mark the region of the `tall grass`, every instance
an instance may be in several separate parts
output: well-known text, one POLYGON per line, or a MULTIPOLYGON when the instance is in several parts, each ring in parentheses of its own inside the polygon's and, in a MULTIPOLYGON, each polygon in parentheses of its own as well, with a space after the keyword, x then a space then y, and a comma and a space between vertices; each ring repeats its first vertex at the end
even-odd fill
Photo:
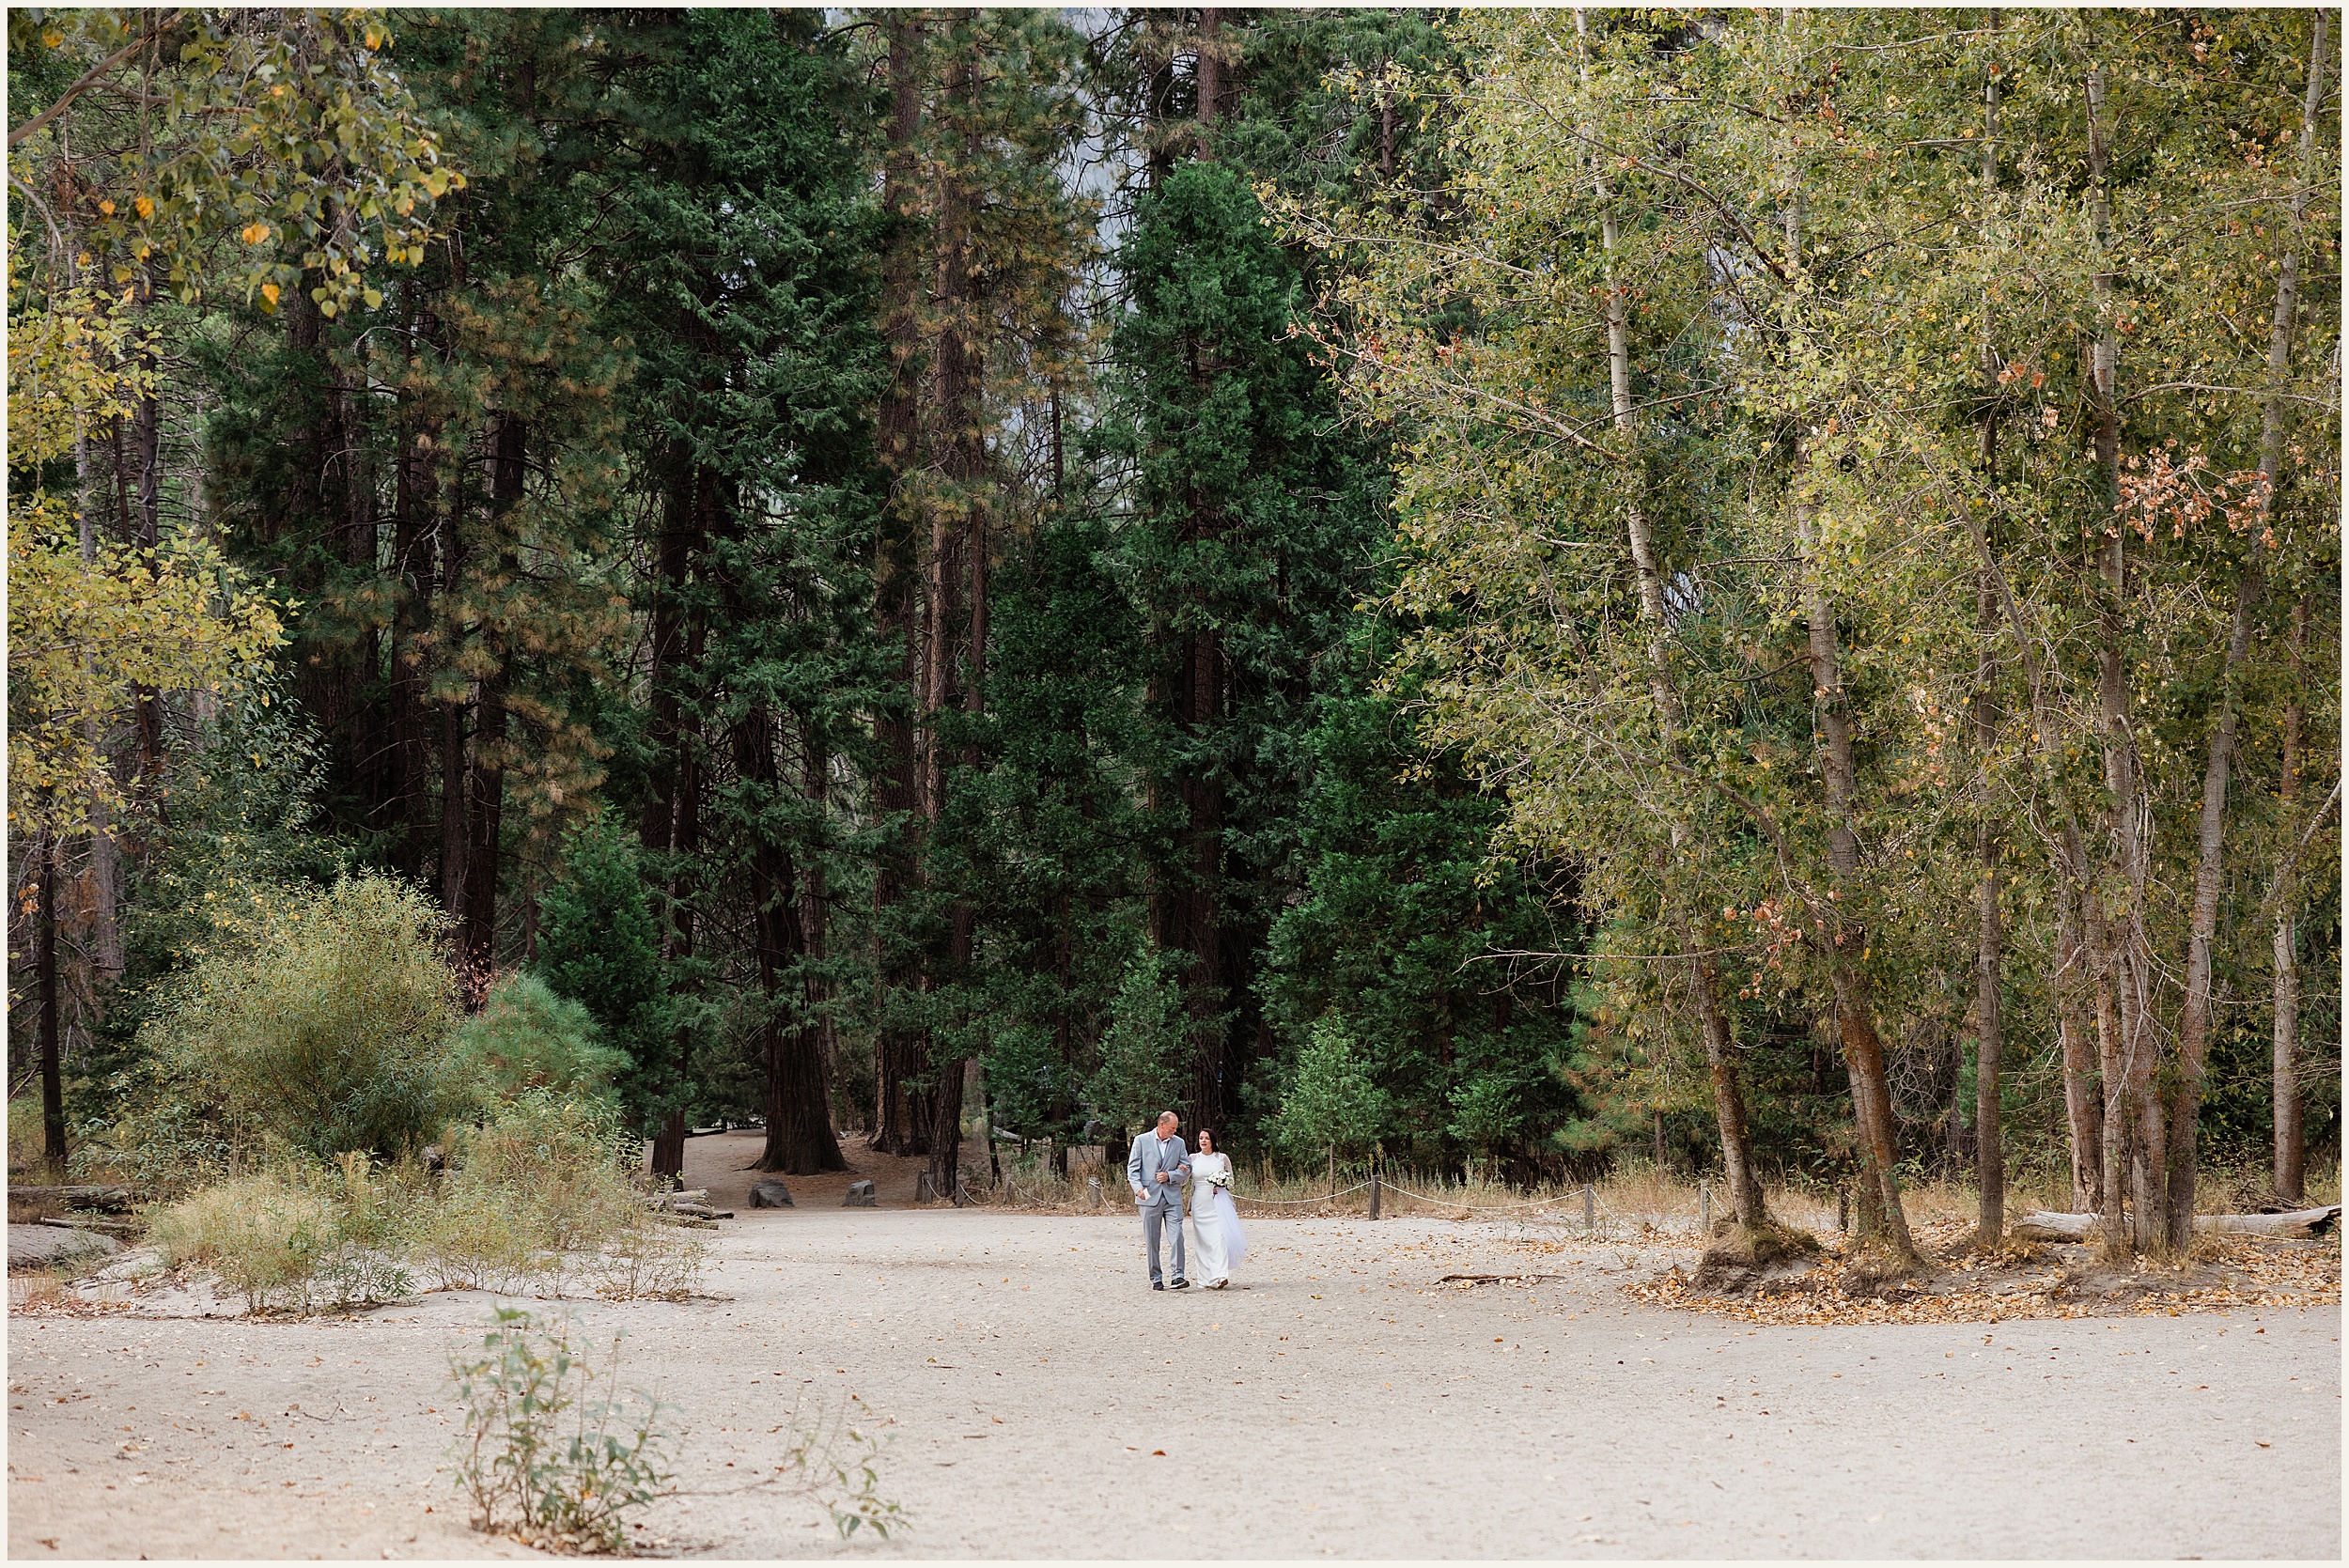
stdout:
MULTIPOLYGON (((1585 1228, 1582 1184, 1571 1181, 1519 1186, 1475 1172, 1467 1176, 1388 1166, 1381 1169, 1381 1217, 1466 1219, 1523 1224, 1581 1234, 1585 1228)), ((1731 1212, 1722 1178, 1687 1175, 1634 1158, 1590 1185, 1593 1231, 1618 1239, 1651 1233, 1696 1236, 1708 1204, 1716 1223, 1731 1212)), ((1367 1219, 1366 1168, 1340 1166, 1334 1200, 1328 1171, 1283 1172, 1268 1160, 1237 1170, 1234 1193, 1243 1216, 1367 1219)), ((1003 1159, 1000 1182, 972 1184, 973 1197, 991 1205, 1038 1212, 1094 1213, 1082 1175, 1073 1182, 1056 1172, 1041 1155, 1003 1159)), ((1781 1179, 1763 1182, 1765 1203, 1779 1220, 1824 1235, 1838 1232, 1838 1195, 1830 1184, 1781 1179)), ((1970 1220, 1979 1213, 1979 1188, 1969 1178, 1912 1179, 1903 1185, 1904 1204, 1913 1224, 1970 1220)), ((2265 1170, 2225 1167, 2207 1172, 2197 1188, 2202 1212, 2232 1212, 2264 1193, 2265 1170)), ((2068 1174, 2059 1170, 2024 1169, 2009 1174, 2006 1202, 2009 1218, 2038 1208, 2069 1208, 2068 1174)), ((1121 1213, 1130 1208, 1122 1165, 1103 1165, 1101 1212, 1121 1213)), ((2307 1200, 2312 1204, 2340 1202, 2341 1175, 2338 1164, 2310 1172, 2307 1200)))
POLYGON ((149 1237, 167 1265, 210 1269, 256 1312, 364 1304, 409 1295, 420 1279, 432 1289, 591 1290, 613 1298, 681 1296, 697 1284, 705 1250, 694 1237, 648 1205, 631 1179, 633 1147, 614 1136, 608 1108, 536 1093, 520 1097, 481 1126, 450 1130, 448 1168, 435 1172, 412 1157, 384 1163, 355 1153, 330 1163, 288 1154, 265 1169, 239 1174, 149 1211, 149 1237))

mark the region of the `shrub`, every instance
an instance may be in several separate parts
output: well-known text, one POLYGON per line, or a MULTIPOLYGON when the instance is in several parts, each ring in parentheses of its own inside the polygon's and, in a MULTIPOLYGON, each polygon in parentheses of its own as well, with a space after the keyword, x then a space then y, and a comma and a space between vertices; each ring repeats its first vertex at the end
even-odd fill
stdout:
POLYGON ((479 1014, 457 1024, 449 1042, 453 1070, 490 1104, 536 1089, 580 1101, 616 1101, 614 1079, 630 1065, 627 1053, 603 1045, 597 1023, 583 1003, 559 996, 535 975, 521 971, 501 978, 489 992, 479 1014))
POLYGON ((669 1436, 659 1427, 660 1405, 640 1391, 617 1398, 619 1336, 614 1336, 600 1371, 587 1362, 580 1327, 572 1316, 549 1317, 516 1309, 499 1309, 482 1343, 482 1355, 451 1360, 452 1380, 465 1413, 464 1433, 455 1452, 456 1481, 473 1504, 473 1528, 484 1531, 512 1531, 538 1546, 621 1550, 626 1515, 650 1500, 670 1477, 660 1468, 669 1436))
POLYGON ((258 940, 231 952, 209 955, 194 967, 170 1005, 149 1023, 153 1050, 147 1092, 121 1141, 216 1141, 249 1160, 278 1144, 324 1159, 354 1149, 395 1157, 418 1148, 466 1105, 464 1087, 450 1069, 446 1044, 454 1016, 450 976, 436 945, 444 921, 419 891, 387 877, 368 876, 339 880, 331 889, 299 893, 270 912, 258 940))
POLYGON ((1367 1063, 1356 1053, 1351 1037, 1333 1012, 1317 1020, 1291 1072, 1274 1124, 1275 1138, 1292 1156, 1299 1157, 1327 1149, 1334 1152, 1357 1150, 1370 1144, 1379 1134, 1387 1118, 1387 1098, 1371 1080, 1367 1063))
POLYGON ((531 1281, 552 1279, 559 1289, 566 1269, 576 1269, 607 1296, 674 1296, 690 1290, 699 1276, 703 1249, 668 1218, 651 1213, 630 1178, 643 1146, 616 1130, 614 1107, 608 1101, 583 1102, 535 1090, 518 1096, 480 1126, 451 1130, 451 1167, 437 1200, 419 1210, 412 1234, 414 1259, 440 1288, 515 1289, 531 1281))
POLYGON ((1100 1066, 1088 1087, 1087 1098, 1106 1121, 1126 1130, 1152 1126, 1160 1110, 1174 1108, 1185 1097, 1190 1028, 1179 980, 1179 959, 1144 949, 1128 964, 1102 1039, 1100 1066))
POLYGON ((612 820, 597 818, 582 823, 565 840, 565 877, 541 894, 537 967, 552 992, 583 1004, 601 1031, 602 1042, 628 1059, 617 1086, 631 1126, 650 1128, 682 1102, 672 1039, 674 1017, 668 991, 668 966, 661 961, 659 926, 634 838, 612 820))
POLYGON ((396 1259, 399 1196, 362 1155, 350 1155, 332 1168, 292 1166, 226 1181, 151 1212, 148 1234, 165 1265, 207 1266, 244 1297, 248 1311, 308 1310, 320 1305, 389 1299, 409 1294, 412 1281, 396 1259))

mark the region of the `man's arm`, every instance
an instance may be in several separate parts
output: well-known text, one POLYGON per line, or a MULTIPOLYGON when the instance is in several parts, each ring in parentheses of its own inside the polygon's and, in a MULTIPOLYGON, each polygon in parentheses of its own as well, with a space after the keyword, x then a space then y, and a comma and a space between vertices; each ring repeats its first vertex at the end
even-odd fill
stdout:
POLYGON ((1142 1167, 1143 1144, 1141 1140, 1137 1139, 1130 1144, 1128 1167, 1129 1186, 1138 1197, 1143 1193, 1143 1171, 1142 1167))

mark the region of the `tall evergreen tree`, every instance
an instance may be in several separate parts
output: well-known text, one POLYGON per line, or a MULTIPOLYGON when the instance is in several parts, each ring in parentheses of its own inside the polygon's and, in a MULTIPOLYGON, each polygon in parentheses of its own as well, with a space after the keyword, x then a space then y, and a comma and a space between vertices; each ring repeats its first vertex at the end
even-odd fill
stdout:
MULTIPOLYGON (((865 109, 841 41, 812 14, 709 11, 686 17, 677 47, 635 77, 645 162, 623 204, 629 234, 612 282, 616 311, 644 347, 631 403, 640 487, 646 499, 651 719, 641 821, 665 890, 668 959, 694 1002, 679 1016, 679 1065, 738 1035, 755 1038, 769 1141, 761 1168, 801 1172, 842 1166, 828 1104, 823 1045, 833 1009, 825 935, 840 877, 829 874, 850 831, 840 816, 834 765, 874 698, 879 669, 865 613, 875 466, 868 410, 878 387, 870 210, 862 193, 865 109)), ((656 1170, 680 1168, 685 1112, 680 1107, 656 1149, 656 1170)))

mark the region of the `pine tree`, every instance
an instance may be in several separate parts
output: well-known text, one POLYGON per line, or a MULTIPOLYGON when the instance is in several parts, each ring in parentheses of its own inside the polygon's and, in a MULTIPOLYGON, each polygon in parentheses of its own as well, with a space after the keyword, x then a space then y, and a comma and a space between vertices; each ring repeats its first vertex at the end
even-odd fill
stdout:
POLYGON ((628 1124, 646 1132, 666 1120, 682 1091, 668 1047, 673 1033, 668 982, 655 915, 633 838, 606 816, 578 824, 564 839, 564 875, 541 894, 537 970, 554 993, 583 1005, 599 1028, 601 1044, 624 1053, 629 1064, 617 1085, 628 1124))
MULTIPOLYGON (((643 165, 625 200, 630 234, 614 292, 643 355, 630 397, 638 473, 659 527, 648 540, 653 705, 642 821, 669 907, 669 959, 695 1001, 680 1017, 678 1072, 693 1048, 721 1053, 732 1036, 754 1037, 769 1138, 761 1168, 796 1172, 842 1168, 824 1079, 837 971, 825 956, 835 866, 852 835, 833 782, 835 759, 856 748, 853 719, 874 705, 879 671, 866 612, 875 468, 868 410, 879 383, 872 292, 873 215, 863 194, 862 103, 842 42, 807 13, 708 12, 687 18, 677 49, 634 79, 637 107, 646 125, 643 165)), ((656 1170, 674 1171, 681 1159, 682 1110, 656 1150, 656 1170)))

